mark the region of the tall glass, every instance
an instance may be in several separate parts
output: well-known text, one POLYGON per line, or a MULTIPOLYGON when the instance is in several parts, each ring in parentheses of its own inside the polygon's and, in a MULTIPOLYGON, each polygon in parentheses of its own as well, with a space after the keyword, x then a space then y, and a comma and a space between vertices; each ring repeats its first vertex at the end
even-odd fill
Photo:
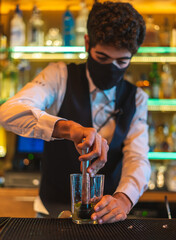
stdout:
POLYGON ((71 190, 71 204, 72 218, 73 222, 77 223, 78 224, 86 224, 84 223, 93 224, 97 224, 97 221, 91 219, 91 216, 94 211, 94 207, 101 199, 103 195, 104 187, 104 175, 95 175, 94 177, 90 177, 90 196, 89 205, 88 203, 86 207, 85 204, 82 204, 82 174, 71 174, 70 176, 71 190))

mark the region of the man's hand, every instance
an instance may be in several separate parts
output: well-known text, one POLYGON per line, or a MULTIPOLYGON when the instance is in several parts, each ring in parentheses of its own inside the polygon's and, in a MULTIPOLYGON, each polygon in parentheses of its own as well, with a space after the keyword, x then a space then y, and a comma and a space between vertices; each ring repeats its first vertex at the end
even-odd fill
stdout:
POLYGON ((95 162, 91 164, 87 170, 90 174, 92 176, 96 174, 105 164, 107 160, 107 153, 109 149, 107 142, 104 138, 101 137, 94 128, 90 128, 84 127, 79 124, 72 121, 67 121, 61 120, 56 123, 54 129, 53 134, 52 136, 56 138, 62 138, 67 139, 73 141, 77 150, 80 154, 79 160, 81 161, 90 160, 90 161, 96 158, 95 162), (88 148, 89 150, 88 154, 82 155, 82 150, 86 150, 88 148), (84 139, 84 142, 81 141, 84 139))
POLYGON ((112 196, 110 195, 106 195, 96 204, 94 208, 95 212, 91 215, 92 220, 98 220, 99 225, 100 224, 105 223, 111 223, 124 220, 127 218, 127 215, 131 209, 132 204, 128 197, 125 194, 121 193, 117 193, 112 196))

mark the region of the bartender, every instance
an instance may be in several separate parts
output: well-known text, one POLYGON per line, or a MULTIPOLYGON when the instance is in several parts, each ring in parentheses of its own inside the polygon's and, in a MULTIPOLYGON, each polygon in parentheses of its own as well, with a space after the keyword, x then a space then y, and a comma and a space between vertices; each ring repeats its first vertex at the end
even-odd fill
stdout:
POLYGON ((69 174, 80 172, 80 161, 92 160, 87 172, 92 176, 98 172, 105 174, 105 181, 104 196, 94 208, 95 212, 90 216, 93 220, 97 219, 99 223, 111 223, 125 219, 132 208, 146 189, 150 176, 150 166, 147 156, 148 151, 147 116, 147 96, 141 89, 130 83, 123 78, 125 72, 129 66, 132 57, 137 51, 144 39, 145 33, 145 24, 143 18, 129 3, 112 2, 96 3, 93 6, 88 18, 87 27, 88 33, 85 37, 85 44, 88 58, 86 63, 77 65, 72 63, 68 65, 62 62, 53 63, 46 67, 38 76, 4 104, 0 107, 0 124, 6 129, 24 137, 45 139, 44 159, 41 163, 41 181, 39 195, 35 202, 34 207, 39 216, 46 217, 57 217, 60 211, 67 209, 70 204, 70 195, 69 174), (81 155, 81 151, 89 147, 89 153, 81 155), (86 139, 82 144, 82 138, 86 139))

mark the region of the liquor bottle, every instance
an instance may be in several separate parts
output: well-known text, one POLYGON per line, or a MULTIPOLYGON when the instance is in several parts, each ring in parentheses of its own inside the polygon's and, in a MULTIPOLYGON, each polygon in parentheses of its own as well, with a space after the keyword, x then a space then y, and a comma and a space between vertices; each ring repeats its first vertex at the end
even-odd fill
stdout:
POLYGON ((61 46, 62 44, 62 38, 60 32, 58 28, 50 28, 45 38, 45 45, 48 46, 61 46))
POLYGON ((3 101, 7 99, 4 99, 4 92, 5 91, 4 84, 4 70, 7 66, 8 65, 8 61, 6 57, 4 60, 0 60, 0 99, 3 104, 3 101))
POLYGON ((147 74, 145 73, 141 73, 139 81, 136 82, 136 86, 139 87, 140 87, 146 92, 149 97, 151 97, 151 88, 150 83, 147 77, 147 74))
POLYGON ((156 127, 155 122, 154 122, 151 114, 148 114, 148 118, 149 132, 149 142, 150 150, 151 152, 155 151, 156 145, 156 127))
POLYGON ((155 190, 156 188, 157 174, 157 168, 156 163, 152 163, 151 161, 150 165, 151 163, 151 174, 150 179, 148 185, 148 189, 151 190, 155 190))
POLYGON ((155 151, 158 152, 169 152, 170 147, 168 141, 169 132, 169 128, 167 123, 161 123, 163 124, 159 124, 156 128, 156 146, 155 151))
POLYGON ((175 78, 173 85, 173 98, 175 98, 176 100, 176 80, 175 78))
POLYGON ((3 80, 3 68, 1 64, 0 65, 0 100, 4 100, 2 98, 2 94, 3 80))
POLYGON ((160 30, 160 46, 170 46, 170 30, 168 18, 166 18, 165 17, 164 22, 160 30))
POLYGON ((170 65, 167 63, 165 63, 162 68, 161 77, 161 98, 172 98, 173 94, 173 84, 174 82, 173 77, 171 73, 170 65))
POLYGON ((32 15, 29 21, 28 32, 28 45, 33 46, 43 46, 44 44, 44 22, 41 17, 41 14, 39 10, 35 5, 32 12, 32 15))
POLYGON ((80 6, 81 8, 76 19, 75 24, 76 40, 76 45, 80 46, 84 46, 85 45, 84 36, 87 32, 87 20, 89 12, 89 11, 85 3, 86 2, 80 2, 80 6))
POLYGON ((6 133, 3 127, 0 125, 0 158, 5 157, 7 150, 7 144, 6 133))
POLYGON ((11 47, 18 46, 24 46, 25 44, 26 39, 25 35, 26 27, 24 21, 23 22, 22 12, 19 7, 19 5, 16 5, 16 8, 14 16, 11 21, 10 24, 10 45, 11 47))
POLYGON ((0 48, 5 50, 7 47, 7 38, 5 34, 4 35, 3 26, 4 25, 0 24, 0 48))
POLYGON ((176 47, 176 21, 175 19, 171 32, 170 45, 170 47, 176 47))
POLYGON ((170 152, 170 146, 168 141, 169 135, 169 127, 167 123, 164 123, 162 127, 163 141, 162 139, 161 146, 161 152, 170 152))
POLYGON ((25 60, 22 59, 18 65, 17 67, 19 72, 18 73, 18 77, 17 92, 24 86, 28 83, 30 78, 29 75, 30 66, 29 61, 25 60))
POLYGON ((166 176, 167 168, 167 164, 163 164, 164 163, 160 164, 156 164, 158 165, 157 168, 157 173, 156 180, 157 178, 156 183, 157 189, 161 191, 161 190, 166 191, 166 179, 167 181, 166 176))
POLYGON ((3 60, 5 60, 7 57, 7 38, 5 34, 4 35, 3 26, 4 25, 0 24, 0 61, 3 60))
POLYGON ((68 7, 63 16, 63 38, 64 46, 74 46, 75 44, 75 22, 72 14, 69 9, 69 7, 68 7))
POLYGON ((151 85, 151 94, 152 98, 159 98, 160 96, 160 85, 161 81, 160 76, 158 72, 158 67, 157 63, 153 63, 152 65, 152 69, 150 73, 149 74, 149 81, 151 85))
POLYGON ((167 190, 172 192, 176 192, 176 161, 169 161, 169 162, 166 174, 166 182, 167 190))
POLYGON ((144 41, 143 46, 159 46, 159 33, 160 27, 158 25, 154 24, 154 20, 152 16, 153 15, 148 15, 146 21, 146 35, 144 41))
POLYGON ((17 91, 18 77, 18 70, 16 66, 12 61, 10 58, 6 67, 5 67, 3 71, 2 86, 2 90, 1 95, 2 99, 6 99, 11 97, 14 96, 17 91))
POLYGON ((171 126, 171 130, 172 144, 172 152, 176 152, 176 114, 174 114, 172 120, 171 126))

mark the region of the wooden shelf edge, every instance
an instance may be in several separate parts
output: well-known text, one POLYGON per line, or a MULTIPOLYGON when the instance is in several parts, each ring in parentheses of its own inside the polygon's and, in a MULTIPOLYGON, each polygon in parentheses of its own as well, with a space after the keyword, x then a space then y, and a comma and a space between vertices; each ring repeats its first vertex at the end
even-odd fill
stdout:
POLYGON ((163 202, 165 201, 165 197, 167 194, 168 201, 171 202, 175 202, 176 204, 176 192, 158 192, 160 191, 156 192, 156 191, 153 192, 148 191, 144 193, 139 200, 139 202, 163 202))

